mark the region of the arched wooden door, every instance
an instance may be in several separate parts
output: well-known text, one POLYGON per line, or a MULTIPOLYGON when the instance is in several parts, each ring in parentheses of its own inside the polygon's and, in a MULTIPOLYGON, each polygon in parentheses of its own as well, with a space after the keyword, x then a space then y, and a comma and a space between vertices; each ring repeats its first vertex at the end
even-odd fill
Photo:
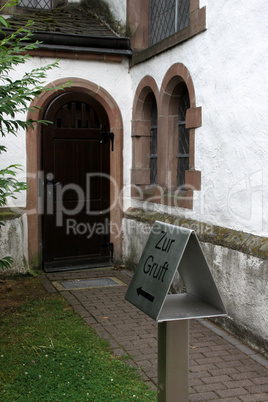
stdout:
POLYGON ((42 162, 44 174, 44 203, 43 226, 43 264, 46 272, 59 270, 83 268, 109 263, 109 230, 110 185, 109 181, 110 163, 110 142, 107 137, 109 130, 109 123, 107 115, 102 106, 91 97, 83 93, 69 92, 60 95, 50 104, 46 111, 44 119, 54 123, 43 126, 42 139, 42 162))

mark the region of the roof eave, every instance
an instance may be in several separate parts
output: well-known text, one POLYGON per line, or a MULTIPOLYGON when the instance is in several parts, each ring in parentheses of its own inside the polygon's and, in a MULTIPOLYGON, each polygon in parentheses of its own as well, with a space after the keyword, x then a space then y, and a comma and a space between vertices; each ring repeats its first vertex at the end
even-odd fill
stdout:
MULTIPOLYGON (((128 38, 114 37, 89 36, 69 34, 65 34, 56 32, 49 32, 37 31, 32 33, 31 40, 30 38, 31 43, 37 42, 43 42, 38 44, 38 48, 58 50, 78 51, 100 53, 108 53, 126 55, 132 55, 132 51, 130 47, 130 41, 128 38)), ((5 29, 6 34, 10 34, 16 31, 12 29, 5 29)))
POLYGON ((47 50, 60 52, 60 51, 72 53, 72 52, 77 53, 84 53, 103 54, 109 54, 127 56, 132 56, 132 50, 128 49, 103 48, 82 46, 57 45, 51 44, 43 44, 43 43, 38 45, 38 49, 43 50, 47 50))

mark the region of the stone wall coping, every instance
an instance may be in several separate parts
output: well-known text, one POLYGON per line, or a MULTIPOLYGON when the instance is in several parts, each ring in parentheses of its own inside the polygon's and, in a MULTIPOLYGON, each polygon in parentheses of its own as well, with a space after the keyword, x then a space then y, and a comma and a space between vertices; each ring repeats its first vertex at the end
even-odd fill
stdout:
POLYGON ((5 221, 12 220, 16 219, 20 217, 25 213, 25 209, 23 208, 13 208, 3 207, 1 208, 0 209, 0 220, 5 221))
POLYGON ((250 255, 264 260, 268 260, 268 237, 263 237, 244 232, 218 226, 183 217, 172 215, 165 213, 149 211, 146 211, 140 208, 129 208, 124 214, 124 218, 131 219, 152 225, 156 220, 178 226, 180 226, 194 230, 200 241, 217 245, 242 252, 242 253, 250 255))

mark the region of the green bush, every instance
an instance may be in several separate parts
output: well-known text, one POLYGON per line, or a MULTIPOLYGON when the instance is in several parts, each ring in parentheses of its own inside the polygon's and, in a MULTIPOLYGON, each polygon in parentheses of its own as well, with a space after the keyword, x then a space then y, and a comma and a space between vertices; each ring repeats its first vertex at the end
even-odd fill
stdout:
MULTIPOLYGON (((31 119, 21 120, 17 118, 18 114, 27 116, 27 112, 37 110, 37 106, 32 109, 29 106, 33 99, 39 97, 42 92, 63 88, 69 85, 70 83, 58 88, 49 88, 43 86, 47 71, 58 66, 58 61, 43 67, 37 68, 25 73, 20 80, 12 80, 12 72, 21 65, 26 63, 31 57, 27 54, 29 51, 37 49, 40 42, 30 43, 32 34, 29 28, 33 25, 33 21, 28 22, 25 27, 18 29, 17 31, 8 29, 10 25, 7 19, 0 15, 0 116, 0 136, 3 137, 11 135, 16 136, 19 129, 27 130, 30 127, 38 123, 47 124, 50 122, 43 120, 38 121, 31 119)), ((26 190, 27 186, 25 182, 18 181, 16 178, 18 172, 22 167, 14 163, 0 170, 0 207, 7 206, 9 197, 16 198, 17 193, 26 190)), ((0 269, 9 268, 12 264, 12 257, 8 256, 0 259, 0 269)), ((6 7, 12 7, 17 3, 11 0, 0 9, 0 13, 6 7)), ((7 148, 3 145, 0 145, 0 153, 7 152, 7 148)), ((5 225, 2 219, 0 226, 5 225)))

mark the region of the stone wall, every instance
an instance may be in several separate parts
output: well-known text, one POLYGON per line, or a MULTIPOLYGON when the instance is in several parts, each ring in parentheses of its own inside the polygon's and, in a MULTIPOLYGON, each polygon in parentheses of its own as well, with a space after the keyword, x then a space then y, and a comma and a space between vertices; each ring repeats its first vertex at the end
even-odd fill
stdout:
POLYGON ((169 215, 152 212, 146 212, 140 209, 129 209, 125 214, 123 225, 124 236, 123 249, 124 259, 127 266, 134 269, 139 260, 154 221, 157 220, 189 228, 195 230, 200 242, 212 274, 227 310, 228 314, 227 318, 221 318, 215 319, 219 324, 245 341, 250 345, 263 353, 268 355, 268 289, 267 285, 268 269, 268 239, 215 226, 211 226, 195 221, 183 219, 169 215))
POLYGON ((1 218, 4 220, 4 226, 1 226, 0 231, 0 258, 11 256, 13 260, 12 268, 10 269, 0 270, 0 275, 9 276, 7 275, 26 274, 28 266, 27 261, 27 229, 26 214, 22 212, 15 212, 5 211, 1 210, 0 213, 1 218))

